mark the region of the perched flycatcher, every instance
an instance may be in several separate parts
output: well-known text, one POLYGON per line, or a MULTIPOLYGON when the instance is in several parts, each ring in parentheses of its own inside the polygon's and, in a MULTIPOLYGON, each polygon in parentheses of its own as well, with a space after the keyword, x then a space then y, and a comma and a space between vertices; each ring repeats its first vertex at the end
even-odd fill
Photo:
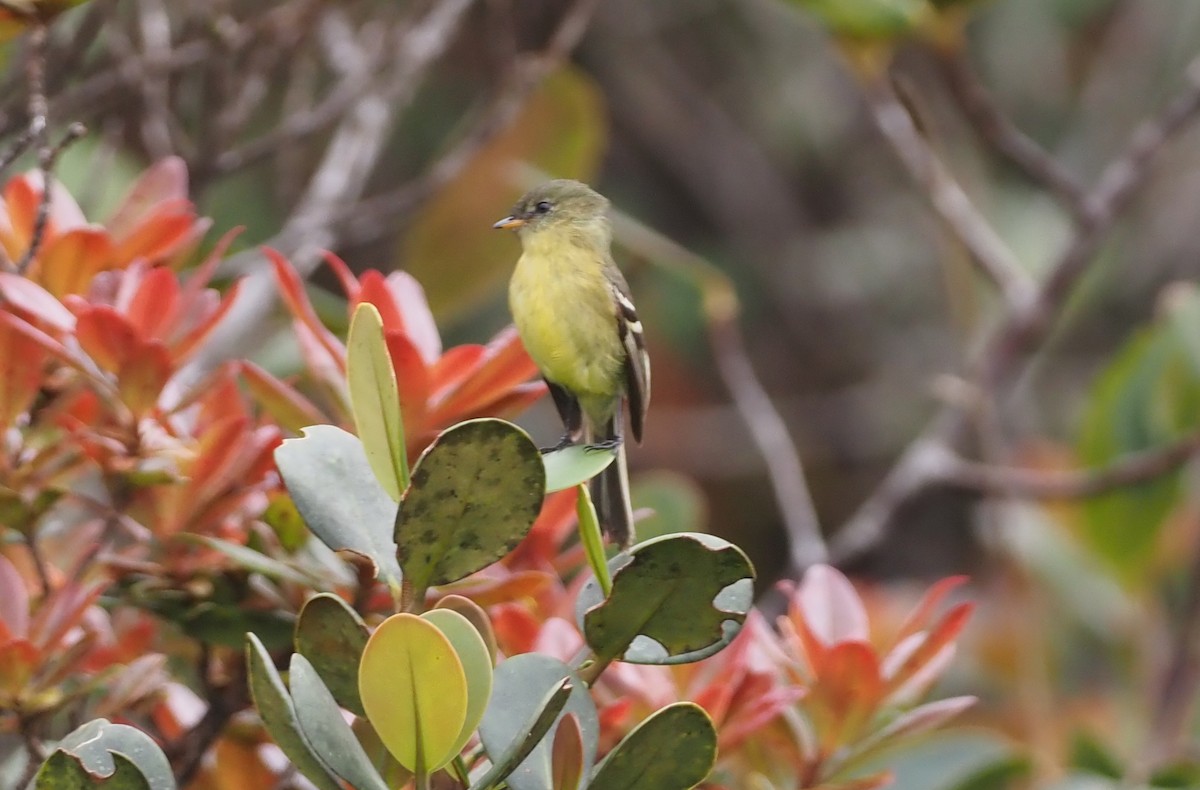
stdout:
POLYGON ((614 542, 627 547, 634 536, 623 437, 624 403, 628 401, 632 437, 640 442, 650 391, 650 370, 642 329, 625 280, 611 256, 611 226, 607 216, 608 200, 579 181, 554 180, 535 188, 520 199, 510 216, 498 221, 493 227, 515 229, 524 249, 510 283, 509 302, 515 324, 527 350, 546 380, 566 430, 561 446, 577 442, 618 448, 615 461, 591 481, 591 492, 602 527, 614 542))

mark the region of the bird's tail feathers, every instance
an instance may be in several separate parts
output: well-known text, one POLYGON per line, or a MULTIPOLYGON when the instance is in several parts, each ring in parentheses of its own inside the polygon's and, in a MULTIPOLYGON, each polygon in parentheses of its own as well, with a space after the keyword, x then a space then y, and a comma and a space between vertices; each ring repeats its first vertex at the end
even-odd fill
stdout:
POLYGON ((604 425, 600 436, 589 437, 589 441, 599 441, 614 440, 618 442, 617 455, 613 462, 590 481, 590 493, 597 511, 597 516, 601 526, 612 542, 626 549, 634 540, 634 527, 632 509, 629 493, 629 483, 626 459, 626 452, 617 421, 621 418, 619 412, 604 425))

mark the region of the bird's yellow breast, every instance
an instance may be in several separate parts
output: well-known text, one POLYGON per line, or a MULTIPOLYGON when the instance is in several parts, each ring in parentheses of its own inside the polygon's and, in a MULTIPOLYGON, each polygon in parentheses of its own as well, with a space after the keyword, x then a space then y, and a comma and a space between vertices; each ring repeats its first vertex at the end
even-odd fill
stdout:
POLYGON ((614 397, 621 392, 624 349, 618 334, 615 303, 604 270, 605 254, 582 239, 565 232, 544 231, 524 240, 524 250, 510 283, 509 300, 514 322, 528 352, 545 377, 580 396, 614 397))

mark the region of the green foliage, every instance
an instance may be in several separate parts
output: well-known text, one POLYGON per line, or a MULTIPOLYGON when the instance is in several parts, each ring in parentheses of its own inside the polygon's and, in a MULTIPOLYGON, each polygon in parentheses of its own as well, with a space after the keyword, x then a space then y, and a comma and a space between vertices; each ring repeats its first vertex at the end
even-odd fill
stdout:
POLYGON ((589 790, 624 790, 635 787, 641 790, 689 790, 707 777, 716 759, 717 747, 717 733, 707 713, 697 705, 690 703, 675 703, 657 712, 628 734, 597 768, 595 776, 588 786, 589 790))
POLYGON ((543 454, 542 458, 545 466, 546 484, 546 492, 550 493, 580 485, 599 473, 615 460, 618 451, 601 449, 591 446, 577 444, 543 454))
POLYGON ((384 337, 383 322, 378 310, 372 304, 364 303, 357 306, 351 321, 347 343, 347 379, 356 430, 376 478, 393 500, 398 501, 408 484, 408 472, 405 439, 396 376, 384 337))
POLYGON ((588 586, 580 593, 576 612, 589 645, 603 662, 616 658, 636 663, 664 664, 687 663, 711 655, 726 646, 737 634, 752 603, 754 570, 747 557, 734 545, 712 535, 684 534, 660 537, 635 546, 628 555, 619 555, 609 564, 613 571, 612 595, 601 601, 598 587, 588 586))
POLYGON ((929 7, 926 0, 791 0, 815 15, 835 35, 852 39, 871 40, 889 40, 909 34, 915 31, 929 7))
POLYGON ((526 536, 538 514, 545 491, 545 471, 537 447, 523 430, 502 420, 484 419, 463 422, 443 432, 418 460, 396 517, 395 540, 405 579, 420 596, 428 586, 456 581, 491 564, 513 549, 526 536))
POLYGON ((466 617, 451 609, 439 608, 422 614, 422 618, 436 626, 449 641, 462 665, 467 686, 467 706, 463 724, 451 753, 457 755, 467 743, 477 728, 491 696, 493 680, 493 666, 492 657, 481 634, 466 617))
POLYGON ((296 652, 307 658, 339 705, 362 717, 365 713, 358 689, 358 666, 369 637, 369 631, 359 615, 340 598, 331 594, 320 594, 306 601, 297 621, 294 638, 296 652))
POLYGON ((396 505, 377 482, 360 441, 350 433, 331 425, 318 425, 304 429, 303 438, 285 440, 275 451, 275 461, 299 512, 311 531, 330 548, 351 553, 373 564, 377 577, 396 588, 400 585, 401 574, 391 533, 397 510, 396 505))
POLYGON ((142 731, 124 724, 114 724, 106 719, 95 719, 84 724, 66 736, 38 771, 35 784, 37 790, 88 790, 93 787, 108 790, 172 790, 176 785, 169 763, 156 743, 142 731))
MULTIPOLYGON (((1200 300, 1194 290, 1178 291, 1166 318, 1135 334, 1102 373, 1092 391, 1083 420, 1078 447, 1081 458, 1088 466, 1101 466, 1130 453, 1158 448, 1177 440, 1200 427, 1200 371, 1195 338, 1200 327, 1200 300)), ((1121 579, 1131 583, 1140 580, 1165 521, 1175 505, 1179 491, 1179 474, 1173 472, 1136 485, 1127 486, 1085 501, 1082 536, 1088 547, 1115 569, 1121 579)))

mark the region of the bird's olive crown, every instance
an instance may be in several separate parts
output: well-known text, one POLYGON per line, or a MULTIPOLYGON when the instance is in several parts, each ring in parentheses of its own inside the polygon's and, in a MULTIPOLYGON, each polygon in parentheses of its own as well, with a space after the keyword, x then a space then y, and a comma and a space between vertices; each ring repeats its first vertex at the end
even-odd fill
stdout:
POLYGON ((531 190, 518 201, 512 212, 513 217, 524 221, 526 228, 563 222, 581 222, 605 216, 610 202, 586 185, 574 180, 561 179, 547 182, 531 190))

